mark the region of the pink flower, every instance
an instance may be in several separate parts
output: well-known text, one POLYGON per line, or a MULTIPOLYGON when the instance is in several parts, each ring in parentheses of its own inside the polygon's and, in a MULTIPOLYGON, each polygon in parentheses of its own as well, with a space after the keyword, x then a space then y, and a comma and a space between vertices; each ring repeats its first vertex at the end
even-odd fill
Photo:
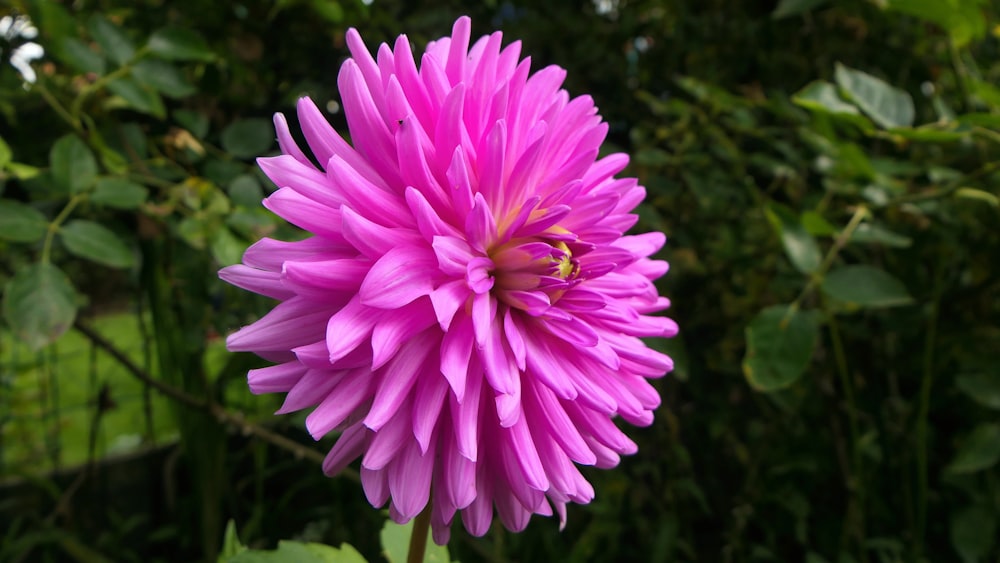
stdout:
POLYGON ((637 220, 630 212, 646 195, 634 178, 614 179, 628 162, 623 153, 597 158, 607 130, 589 96, 572 98, 560 87, 566 71, 553 65, 532 74, 517 42, 502 49, 500 32, 480 39, 469 48, 470 19, 457 20, 452 35, 429 44, 417 67, 407 37, 399 36, 393 49, 383 43, 373 59, 356 30, 348 30, 347 42, 353 57, 343 64, 338 81, 353 147, 342 139, 308 97, 298 101, 298 119, 318 168, 296 144, 281 113, 274 118, 282 155, 258 160, 279 189, 263 202, 268 209, 314 235, 297 243, 263 239, 246 251, 243 263, 219 272, 227 282, 281 301, 268 315, 228 337, 229 350, 254 352, 278 365, 249 372, 249 386, 254 393, 287 392, 280 414, 315 406, 305 423, 314 438, 341 431, 323 466, 331 476, 360 456, 363 490, 374 507, 389 503, 391 517, 404 523, 431 503, 434 540, 445 544, 456 511, 474 536, 488 531, 495 508, 507 529, 522 531, 532 514, 565 516, 567 502, 588 503, 595 493, 576 465, 611 468, 637 447, 613 422, 615 415, 634 425, 649 425, 661 398, 648 381, 672 369, 671 358, 647 348, 639 337, 670 337, 678 331, 672 319, 649 315, 670 306, 651 283, 667 271, 667 263, 649 259, 666 241, 661 233, 622 236, 637 220))

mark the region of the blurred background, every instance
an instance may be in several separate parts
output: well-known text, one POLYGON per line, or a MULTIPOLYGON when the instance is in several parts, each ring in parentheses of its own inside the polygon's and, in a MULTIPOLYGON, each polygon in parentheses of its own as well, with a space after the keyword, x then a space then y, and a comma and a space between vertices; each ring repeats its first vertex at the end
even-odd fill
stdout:
POLYGON ((271 303, 220 282, 215 273, 261 236, 291 239, 303 236, 259 206, 274 186, 255 168, 254 157, 277 152, 270 115, 284 111, 294 125, 294 101, 309 94, 346 135, 336 84, 347 27, 356 26, 371 48, 404 32, 419 50, 468 13, 476 36, 500 29, 508 42, 519 39, 535 70, 554 63, 568 69, 567 91, 592 95, 611 128, 605 152, 627 151, 648 195, 637 231, 665 231, 671 272, 660 282, 682 334, 670 342, 651 342, 674 356, 678 369, 656 384, 665 400, 652 427, 628 430, 641 448, 613 471, 585 471, 598 493, 592 505, 571 507, 564 532, 553 519, 535 518, 522 534, 495 529, 479 540, 454 525, 450 556, 463 561, 805 561, 810 562, 997 561, 1000 511, 1000 67, 1000 5, 994 0, 564 0, 557 1, 249 0, 241 1, 8 0, 0 5, 0 246, 3 322, 0 332, 0 561, 216 561, 230 521, 246 546, 271 549, 282 539, 354 545, 369 561, 380 561, 379 531, 387 515, 368 506, 355 477, 324 478, 318 464, 330 442, 312 443, 299 416, 273 417, 281 398, 249 394, 244 375, 261 360, 224 351, 224 335, 266 313, 271 303))

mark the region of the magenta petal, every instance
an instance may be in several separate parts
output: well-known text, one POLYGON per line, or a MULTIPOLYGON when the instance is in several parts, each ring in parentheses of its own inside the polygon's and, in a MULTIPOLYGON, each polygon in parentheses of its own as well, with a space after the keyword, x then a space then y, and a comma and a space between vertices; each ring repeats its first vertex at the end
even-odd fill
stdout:
POLYGON ((404 520, 409 520, 421 512, 429 500, 430 485, 435 459, 435 448, 431 447, 425 454, 421 454, 419 446, 415 441, 411 440, 408 445, 404 447, 401 453, 388 469, 389 476, 388 481, 394 505, 404 520))
POLYGON ((371 434, 363 425, 357 424, 344 431, 326 457, 323 463, 323 470, 326 475, 331 476, 338 474, 352 461, 361 455, 367 447, 370 440, 371 434))
POLYGON ((362 304, 381 309, 396 309, 408 304, 420 297, 430 294, 434 288, 433 267, 435 260, 433 254, 422 248, 405 246, 392 249, 387 252, 372 266, 361 285, 359 291, 362 304))
POLYGON ((264 368, 255 369, 248 371, 248 382, 250 390, 255 394, 279 392, 288 392, 300 380, 307 370, 306 366, 296 361, 292 361, 264 368))

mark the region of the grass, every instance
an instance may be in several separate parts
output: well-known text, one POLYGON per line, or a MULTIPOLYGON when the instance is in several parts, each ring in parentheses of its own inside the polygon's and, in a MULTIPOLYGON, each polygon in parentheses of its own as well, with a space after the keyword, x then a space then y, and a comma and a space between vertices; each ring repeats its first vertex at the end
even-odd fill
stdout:
MULTIPOLYGON (((80 333, 72 329, 54 344, 38 352, 32 352, 13 338, 9 332, 0 332, 0 476, 28 471, 33 473, 86 463, 93 438, 94 456, 101 457, 175 439, 177 433, 170 401, 152 391, 145 399, 143 384, 106 353, 96 348, 80 333)), ((152 374, 157 376, 152 347, 146 353, 137 315, 129 313, 117 313, 94 319, 91 323, 94 328, 152 374)), ((227 358, 222 339, 210 343, 206 359, 207 368, 219 368, 227 358)), ((217 369, 207 369, 207 373, 216 373, 217 369)))

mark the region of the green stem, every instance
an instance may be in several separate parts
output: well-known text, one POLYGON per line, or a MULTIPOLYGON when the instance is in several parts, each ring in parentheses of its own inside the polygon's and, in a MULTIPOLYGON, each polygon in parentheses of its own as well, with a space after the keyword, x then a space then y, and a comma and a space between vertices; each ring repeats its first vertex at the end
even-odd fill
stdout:
POLYGON ((868 210, 866 206, 860 205, 856 209, 848 224, 835 240, 818 269, 813 274, 809 281, 789 307, 789 315, 794 314, 798 309, 802 301, 814 290, 817 285, 821 283, 826 273, 832 265, 841 250, 853 234, 862 221, 868 214, 868 210))
POLYGON ((48 226, 48 230, 44 242, 41 257, 41 262, 46 263, 50 262, 51 247, 54 236, 62 224, 69 216, 73 210, 81 201, 87 197, 85 194, 77 194, 72 197, 58 215, 48 226))
POLYGON ((410 539, 407 559, 407 563, 423 563, 431 515, 431 506, 429 502, 422 512, 414 519, 410 539))
POLYGON ((34 87, 50 107, 65 121, 75 130, 80 133, 84 133, 80 120, 71 115, 61 103, 48 90, 42 82, 38 82, 34 87))
POLYGON ((925 338, 921 385, 917 418, 917 466, 918 490, 915 544, 918 552, 922 551, 926 526, 928 488, 928 428, 929 406, 934 374, 934 345, 936 336, 944 274, 944 268, 939 265, 935 275, 933 294, 925 338))
POLYGON ((92 95, 108 85, 111 82, 120 78, 124 78, 130 74, 135 63, 143 58, 147 53, 145 46, 137 52, 132 59, 128 61, 120 67, 109 73, 102 76, 84 88, 75 98, 71 107, 71 114, 75 119, 80 116, 84 102, 92 95))

